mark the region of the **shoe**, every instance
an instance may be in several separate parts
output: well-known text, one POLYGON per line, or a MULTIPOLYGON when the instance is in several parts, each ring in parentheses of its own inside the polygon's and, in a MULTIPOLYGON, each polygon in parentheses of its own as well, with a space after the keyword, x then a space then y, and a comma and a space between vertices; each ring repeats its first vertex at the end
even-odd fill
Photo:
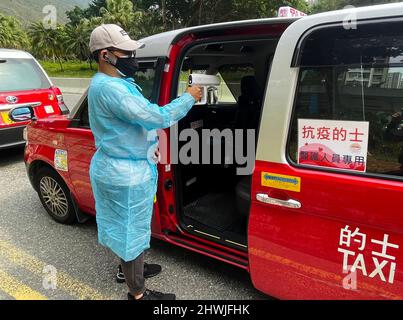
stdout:
POLYGON ((125 277, 121 267, 121 265, 119 265, 117 274, 116 275, 116 282, 119 283, 124 283, 125 281, 125 277))
POLYGON ((139 299, 135 299, 134 296, 129 293, 128 294, 128 300, 136 301, 141 300, 176 300, 176 295, 174 294, 165 294, 160 292, 147 289, 146 290, 143 295, 143 297, 139 299))
MULTIPOLYGON (((160 265, 156 264, 152 264, 144 263, 144 278, 149 278, 153 277, 157 275, 162 271, 162 267, 160 265)), ((116 277, 116 281, 119 283, 124 283, 125 281, 125 277, 121 267, 121 265, 119 265, 118 270, 116 277)))
POLYGON ((162 268, 160 265, 156 264, 152 264, 144 263, 144 278, 149 278, 153 277, 157 275, 162 272, 162 268))

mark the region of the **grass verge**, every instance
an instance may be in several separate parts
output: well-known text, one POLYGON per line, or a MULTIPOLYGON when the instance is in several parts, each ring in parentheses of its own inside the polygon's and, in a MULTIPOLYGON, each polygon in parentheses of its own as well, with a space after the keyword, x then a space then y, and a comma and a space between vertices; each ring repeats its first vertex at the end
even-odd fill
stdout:
POLYGON ((81 78, 91 78, 97 71, 97 67, 95 63, 92 64, 93 70, 91 70, 90 64, 86 62, 78 61, 63 61, 62 63, 64 71, 61 71, 60 64, 57 62, 49 61, 45 61, 41 60, 40 63, 47 73, 49 77, 58 77, 81 78))

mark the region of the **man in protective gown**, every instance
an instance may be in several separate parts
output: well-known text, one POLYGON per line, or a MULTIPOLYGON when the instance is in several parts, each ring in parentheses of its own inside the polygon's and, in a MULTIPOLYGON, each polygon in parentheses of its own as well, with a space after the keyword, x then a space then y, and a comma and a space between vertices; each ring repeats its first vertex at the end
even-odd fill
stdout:
POLYGON ((148 265, 144 263, 144 251, 150 247, 151 221, 155 196, 157 189, 157 169, 155 159, 157 147, 156 130, 170 127, 186 115, 192 107, 201 97, 201 90, 197 87, 192 87, 180 97, 163 107, 153 104, 143 96, 140 88, 133 78, 138 67, 135 52, 143 47, 142 43, 132 40, 124 30, 116 25, 109 24, 99 26, 92 32, 90 40, 90 49, 99 66, 99 71, 91 81, 88 96, 90 125, 94 136, 97 150, 92 159, 90 167, 90 176, 95 202, 99 243, 113 251, 121 260, 121 269, 129 289, 128 300, 175 300, 175 294, 166 294, 145 288, 145 277, 160 273, 160 265, 148 265))

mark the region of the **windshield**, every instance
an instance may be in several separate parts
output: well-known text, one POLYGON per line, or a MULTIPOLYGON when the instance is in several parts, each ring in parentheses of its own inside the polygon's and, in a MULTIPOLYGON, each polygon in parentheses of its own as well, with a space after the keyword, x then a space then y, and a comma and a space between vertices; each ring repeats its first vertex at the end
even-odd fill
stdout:
POLYGON ((43 72, 34 60, 30 59, 6 58, 8 59, 0 59, 0 92, 17 91, 23 90, 44 89, 51 87, 51 85, 43 72))

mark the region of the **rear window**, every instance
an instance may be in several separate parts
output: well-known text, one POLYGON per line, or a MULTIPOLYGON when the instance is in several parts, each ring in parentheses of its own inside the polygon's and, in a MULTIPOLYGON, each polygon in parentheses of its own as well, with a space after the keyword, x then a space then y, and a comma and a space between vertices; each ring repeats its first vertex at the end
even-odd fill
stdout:
POLYGON ((48 89, 51 85, 43 72, 34 60, 28 59, 6 58, 8 59, 0 59, 0 92, 17 91, 24 90, 43 89, 48 89))

